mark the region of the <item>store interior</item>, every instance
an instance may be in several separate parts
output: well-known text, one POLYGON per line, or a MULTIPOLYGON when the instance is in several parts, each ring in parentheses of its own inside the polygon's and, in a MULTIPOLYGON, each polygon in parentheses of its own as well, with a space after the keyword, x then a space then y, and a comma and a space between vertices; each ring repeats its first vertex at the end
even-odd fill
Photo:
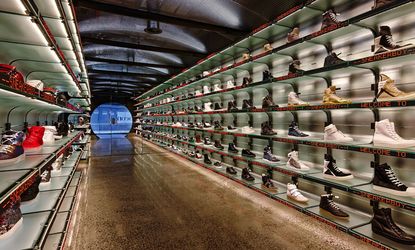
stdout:
POLYGON ((6 0, 0 2, 0 201, 0 250, 29 249, 250 249, 259 248, 284 249, 415 249, 415 177, 412 173, 415 155, 415 84, 412 78, 415 68, 415 4, 413 0, 322 0, 260 1, 224 0, 218 1, 182 0, 6 0))

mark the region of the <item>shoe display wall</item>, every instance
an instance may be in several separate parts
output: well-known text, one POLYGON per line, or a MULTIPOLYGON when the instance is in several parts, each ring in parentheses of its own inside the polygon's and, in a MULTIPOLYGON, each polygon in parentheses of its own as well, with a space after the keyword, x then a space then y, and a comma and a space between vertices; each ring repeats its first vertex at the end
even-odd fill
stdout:
MULTIPOLYGON (((393 236, 385 237, 370 226, 375 214, 370 207, 377 203, 390 205, 397 227, 415 230, 415 205, 413 163, 415 156, 415 114, 414 53, 412 49, 415 19, 412 14, 415 9, 415 4, 410 1, 339 1, 329 6, 323 1, 315 0, 299 6, 298 10, 282 16, 274 23, 260 30, 279 33, 268 41, 260 41, 250 37, 242 40, 256 44, 256 49, 250 48, 251 56, 246 62, 241 62, 242 53, 235 56, 235 60, 222 64, 222 70, 184 87, 168 92, 173 95, 182 94, 203 86, 205 80, 215 84, 220 81, 224 89, 206 96, 194 97, 172 104, 177 110, 204 103, 222 103, 226 108, 197 114, 187 113, 180 115, 180 121, 219 121, 227 130, 214 123, 214 128, 186 128, 178 129, 167 126, 154 126, 156 130, 176 134, 207 136, 215 142, 214 146, 196 145, 197 150, 210 153, 210 159, 222 162, 225 167, 221 172, 231 175, 231 167, 235 168, 237 177, 242 172, 246 178, 241 177, 244 182, 251 178, 247 175, 260 179, 263 175, 285 187, 278 198, 291 206, 300 206, 302 211, 355 236, 383 246, 400 249, 401 244, 389 229, 385 231, 393 236), (272 47, 272 52, 264 52, 264 47, 269 43, 272 47), (297 16, 310 15, 299 22, 297 16), (240 75, 229 75, 236 68, 240 75), (227 151, 222 149, 221 144, 228 145, 227 151), (257 152, 264 153, 262 157, 255 157, 257 152), (340 198, 334 202, 335 195, 340 198), (225 66, 233 65, 228 70, 225 66)), ((155 122, 173 120, 172 114, 147 117, 155 122)), ((153 99, 149 101, 137 99, 139 104, 157 103, 158 97, 149 92, 153 99)), ((162 110, 162 106, 143 109, 158 112, 162 110)), ((184 144, 177 140, 178 145, 192 148, 194 144, 184 144)), ((193 73, 189 71, 182 76, 191 78, 193 73)), ((207 67, 209 61, 199 66, 207 67)))

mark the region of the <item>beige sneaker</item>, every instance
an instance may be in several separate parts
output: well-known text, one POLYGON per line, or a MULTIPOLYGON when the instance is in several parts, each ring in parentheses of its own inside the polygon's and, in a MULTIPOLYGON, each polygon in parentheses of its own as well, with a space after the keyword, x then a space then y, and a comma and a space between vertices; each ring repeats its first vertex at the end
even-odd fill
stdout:
POLYGON ((391 78, 384 74, 380 74, 380 79, 377 97, 378 100, 390 101, 395 100, 414 99, 415 97, 415 92, 406 93, 398 89, 395 84, 395 81, 391 79, 391 78))
POLYGON ((323 104, 348 104, 352 103, 352 101, 348 99, 344 99, 336 95, 336 86, 334 85, 325 90, 323 100, 323 104))
POLYGON ((290 42, 296 41, 295 40, 299 39, 300 31, 301 30, 297 27, 294 27, 292 31, 290 33, 289 32, 287 36, 287 40, 288 44, 290 42))

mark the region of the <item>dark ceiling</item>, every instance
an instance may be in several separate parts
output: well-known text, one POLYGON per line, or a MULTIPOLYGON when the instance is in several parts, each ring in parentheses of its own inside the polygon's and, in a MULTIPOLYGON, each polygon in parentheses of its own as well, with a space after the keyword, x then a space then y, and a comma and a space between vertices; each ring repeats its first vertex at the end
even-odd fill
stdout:
POLYGON ((297 1, 255 0, 74 0, 75 5, 92 94, 94 99, 98 98, 112 100, 125 101, 144 92, 166 80, 171 76, 192 65, 209 54, 220 50, 239 40, 255 28, 270 21, 283 12, 294 6, 297 1), (144 31, 149 19, 159 21, 162 34, 149 34, 144 31))

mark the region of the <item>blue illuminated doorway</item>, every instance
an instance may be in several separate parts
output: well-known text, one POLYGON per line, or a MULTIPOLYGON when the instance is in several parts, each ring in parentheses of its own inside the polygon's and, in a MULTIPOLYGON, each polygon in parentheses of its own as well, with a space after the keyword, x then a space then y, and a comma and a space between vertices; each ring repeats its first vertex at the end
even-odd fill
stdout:
POLYGON ((132 116, 130 112, 127 107, 121 104, 117 103, 106 103, 98 106, 93 112, 91 116, 91 127, 94 133, 99 136, 102 135, 115 135, 113 134, 121 135, 125 135, 129 133, 132 127, 132 116))

